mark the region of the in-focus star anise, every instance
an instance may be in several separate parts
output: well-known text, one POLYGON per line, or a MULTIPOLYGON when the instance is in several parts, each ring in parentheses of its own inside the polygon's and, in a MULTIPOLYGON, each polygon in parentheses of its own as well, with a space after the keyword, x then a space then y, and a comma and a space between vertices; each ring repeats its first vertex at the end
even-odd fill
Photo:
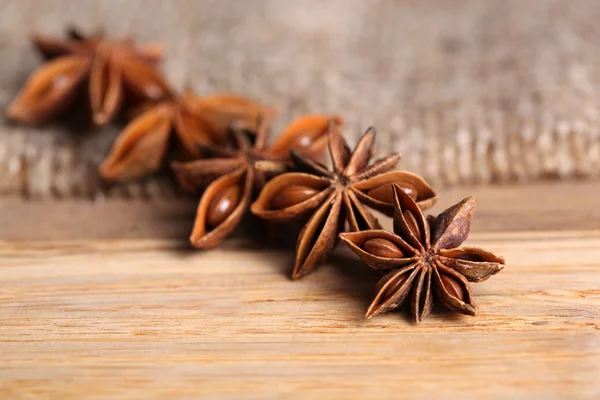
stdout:
POLYGON ((182 187, 192 191, 206 187, 198 205, 196 218, 190 238, 192 245, 198 248, 211 248, 216 246, 235 229, 249 209, 251 202, 267 181, 277 174, 285 171, 289 162, 290 149, 295 149, 308 157, 317 156, 325 146, 328 121, 333 120, 335 124, 341 124, 342 120, 338 116, 308 115, 300 118, 290 124, 283 132, 276 142, 268 146, 268 129, 271 116, 267 115, 261 122, 254 138, 238 130, 233 130, 234 148, 212 147, 205 149, 211 156, 207 158, 185 163, 175 162, 171 164, 182 187))
POLYGON ((170 95, 171 90, 154 65, 162 59, 162 49, 154 45, 148 46, 134 45, 132 40, 111 41, 100 35, 85 36, 75 31, 70 31, 68 40, 55 39, 41 35, 33 34, 32 41, 49 61, 32 73, 25 85, 6 111, 7 118, 20 122, 31 124, 41 124, 53 118, 67 107, 76 96, 86 79, 88 80, 90 104, 94 123, 98 125, 104 124, 111 120, 119 110, 126 94, 143 99, 159 100, 170 95))
POLYGON ((387 270, 394 269, 378 281, 375 297, 366 314, 366 318, 397 308, 410 295, 410 311, 418 323, 431 312, 434 298, 447 308, 464 314, 475 315, 476 309, 468 283, 484 281, 504 268, 505 259, 483 249, 474 247, 458 247, 466 240, 476 205, 476 199, 470 196, 440 214, 437 218, 430 216, 426 218, 411 196, 407 195, 400 186, 395 185, 394 234, 381 230, 369 230, 339 235, 366 264, 375 269, 387 270))
POLYGON ((182 160, 198 159, 201 155, 201 148, 217 144, 224 144, 230 128, 237 126, 249 127, 247 120, 250 116, 254 117, 254 128, 259 115, 273 114, 273 109, 266 108, 251 100, 231 95, 217 95, 197 98, 188 87, 181 96, 150 105, 126 126, 116 140, 110 153, 100 166, 99 171, 101 177, 106 181, 119 182, 141 178, 155 171, 161 167, 169 146, 169 138, 174 134, 176 138, 178 154, 177 159, 182 160), (237 105, 236 112, 220 112, 218 123, 213 122, 214 113, 198 105, 220 103, 226 109, 231 100, 237 105))
POLYGON ((397 184, 424 209, 429 208, 436 202, 437 196, 429 184, 419 176, 406 171, 392 170, 400 159, 400 154, 393 154, 370 164, 375 140, 375 129, 368 129, 351 152, 341 134, 339 125, 332 125, 329 130, 329 150, 333 166, 333 171, 328 170, 325 166, 293 152, 293 160, 298 171, 282 174, 268 183, 252 206, 252 212, 262 218, 275 221, 303 220, 310 217, 300 234, 297 243, 295 264, 293 274, 294 279, 302 277, 315 269, 319 261, 325 259, 333 249, 338 233, 344 230, 344 221, 350 231, 380 228, 379 223, 368 207, 372 208, 391 216, 393 212, 393 199, 392 184, 397 184))

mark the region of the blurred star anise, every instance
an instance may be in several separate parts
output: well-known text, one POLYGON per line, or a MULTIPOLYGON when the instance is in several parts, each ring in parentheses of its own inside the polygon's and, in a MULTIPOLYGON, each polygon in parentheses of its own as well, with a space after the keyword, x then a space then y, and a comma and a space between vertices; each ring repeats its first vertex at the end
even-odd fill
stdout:
POLYGON ((277 221, 303 220, 310 217, 300 234, 297 243, 295 264, 292 275, 295 280, 314 270, 319 262, 327 257, 333 249, 339 232, 343 231, 345 221, 350 231, 380 228, 379 223, 368 207, 372 208, 391 216, 393 212, 393 199, 392 184, 397 184, 424 209, 431 207, 437 200, 436 194, 427 182, 419 176, 406 171, 392 170, 400 159, 400 154, 393 154, 370 164, 375 140, 375 130, 371 128, 362 136, 352 153, 341 135, 340 126, 332 125, 329 130, 329 150, 333 166, 333 171, 328 170, 325 166, 293 152, 293 160, 298 171, 283 174, 275 178, 266 185, 252 207, 252 212, 262 218, 277 221))
POLYGON ((260 114, 274 113, 271 108, 266 108, 251 100, 231 95, 217 95, 197 98, 188 87, 180 97, 167 99, 161 102, 145 105, 139 114, 123 130, 116 140, 111 151, 98 169, 103 180, 116 182, 137 179, 154 172, 161 167, 169 146, 169 139, 174 133, 177 145, 177 159, 181 161, 197 159, 201 157, 201 148, 217 144, 225 144, 229 131, 235 126, 249 127, 248 118, 254 118, 254 128, 260 114), (221 111, 216 122, 214 112, 203 104, 219 103, 226 110, 231 101, 236 104, 235 110, 230 112, 221 111))
POLYGON ((446 210, 436 218, 432 216, 426 218, 411 196, 407 195, 400 186, 395 185, 394 234, 381 230, 368 230, 340 235, 353 251, 370 267, 383 270, 394 269, 378 281, 375 297, 366 314, 366 319, 376 315, 399 307, 410 294, 410 310, 417 323, 426 317, 432 309, 434 297, 447 308, 464 314, 475 315, 476 309, 468 282, 481 282, 503 269, 505 262, 504 258, 482 249, 474 247, 458 247, 467 239, 477 200, 473 197, 467 198, 446 210))
POLYGON ((290 149, 295 149, 308 157, 317 157, 326 144, 326 135, 329 120, 333 120, 337 124, 341 124, 341 118, 336 116, 310 115, 299 118, 288 126, 275 143, 268 147, 268 130, 272 116, 268 114, 262 118, 254 138, 239 130, 233 130, 233 148, 211 146, 204 149, 209 158, 184 163, 178 162, 172 163, 172 167, 182 187, 192 191, 206 187, 198 205, 196 218, 190 238, 192 245, 198 248, 211 248, 219 245, 223 239, 235 229, 249 209, 251 202, 269 179, 286 170, 289 159, 290 149))
POLYGON ((136 98, 157 100, 170 96, 171 90, 154 65, 163 58, 162 49, 155 45, 145 46, 135 45, 131 39, 125 39, 118 41, 110 41, 102 35, 92 35, 87 37, 71 29, 68 39, 56 39, 41 35, 33 34, 32 41, 49 61, 32 73, 25 85, 6 111, 7 117, 18 122, 33 124, 41 124, 51 119, 68 106, 78 93, 84 81, 88 80, 90 105, 94 124, 102 125, 110 121, 118 111, 126 94, 136 98))

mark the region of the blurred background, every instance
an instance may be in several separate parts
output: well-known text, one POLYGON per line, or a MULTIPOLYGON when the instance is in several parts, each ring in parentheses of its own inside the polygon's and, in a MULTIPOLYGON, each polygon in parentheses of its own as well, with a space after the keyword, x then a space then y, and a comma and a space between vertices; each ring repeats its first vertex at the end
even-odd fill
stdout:
MULTIPOLYGON (((103 28, 109 37, 129 35, 142 42, 163 42, 168 54, 163 67, 168 78, 179 88, 188 83, 200 94, 231 91, 276 107, 279 111, 274 133, 293 118, 307 112, 340 113, 346 121, 345 132, 351 143, 370 125, 378 129, 378 152, 399 151, 405 155, 399 167, 420 173, 438 187, 468 184, 519 182, 546 179, 596 178, 600 172, 600 24, 600 1, 546 1, 434 0, 429 1, 355 0, 102 0, 0 0, 0 106, 7 106, 30 73, 43 62, 29 40, 30 30, 61 37, 67 25, 73 24, 89 34, 103 28)), ((109 189, 98 181, 96 170, 120 128, 116 126, 74 133, 57 124, 40 129, 0 123, 0 193, 37 197, 104 196, 172 196, 175 192, 171 182, 161 177, 109 189)))

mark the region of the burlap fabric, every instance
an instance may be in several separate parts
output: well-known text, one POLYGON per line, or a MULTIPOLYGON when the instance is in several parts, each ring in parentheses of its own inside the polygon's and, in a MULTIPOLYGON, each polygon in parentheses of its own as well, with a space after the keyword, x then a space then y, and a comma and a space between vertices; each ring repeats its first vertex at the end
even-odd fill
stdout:
MULTIPOLYGON (((378 151, 396 150, 405 154, 401 166, 422 174, 435 185, 596 176, 600 170, 599 92, 600 73, 600 1, 484 1, 300 0, 1 0, 0 5, 0 105, 4 106, 11 100, 29 73, 42 62, 28 40, 29 29, 60 36, 65 25, 71 22, 91 31, 102 27, 113 37, 132 33, 138 40, 163 42, 169 54, 163 70, 178 88, 189 82, 200 93, 233 91, 275 106, 281 111, 275 127, 279 128, 292 118, 308 112, 338 112, 347 120, 345 131, 352 142, 371 124, 379 130, 378 151)), ((156 178, 124 187, 107 188, 99 183, 94 169, 109 147, 119 127, 76 132, 59 125, 43 128, 15 126, 2 122, 0 129, 0 192, 45 196, 97 195, 103 193, 162 196, 174 193, 170 182, 156 178)))

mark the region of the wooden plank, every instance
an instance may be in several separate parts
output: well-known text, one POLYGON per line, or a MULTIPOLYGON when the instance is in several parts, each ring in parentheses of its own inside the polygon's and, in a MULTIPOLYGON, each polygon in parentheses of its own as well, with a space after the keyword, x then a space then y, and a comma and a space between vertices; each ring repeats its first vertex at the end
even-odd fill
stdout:
POLYGON ((279 247, 253 242, 240 234, 218 249, 204 252, 190 250, 186 241, 196 205, 192 198, 168 201, 26 202, 0 197, 0 261, 0 395, 4 398, 222 398, 264 399, 269 398, 484 398, 499 399, 600 398, 600 235, 600 212, 596 207, 600 183, 548 183, 526 186, 460 188, 444 191, 435 212, 468 195, 476 194, 480 203, 468 244, 479 245, 505 256, 509 262, 505 270, 485 283, 472 285, 481 311, 477 317, 456 316, 439 310, 418 326, 400 311, 367 320, 362 319, 379 275, 364 266, 351 252, 340 246, 331 261, 300 282, 289 280, 293 241, 279 247))
POLYGON ((174 240, 145 240, 49 242, 1 242, 0 247, 0 392, 3 398, 192 398, 297 399, 314 398, 525 398, 529 399, 574 398, 598 399, 600 390, 600 232, 475 233, 469 242, 505 255, 509 263, 505 270, 485 283, 472 285, 481 311, 477 317, 456 316, 439 310, 418 326, 399 311, 364 321, 363 316, 379 274, 364 267, 350 252, 340 247, 332 260, 304 280, 294 282, 289 279, 291 255, 282 249, 241 248, 237 242, 210 252, 187 252, 174 240))
MULTIPOLYGON (((109 199, 94 202, 69 200, 55 201, 24 201, 20 198, 0 197, 0 239, 25 240, 114 239, 146 238, 179 239, 185 241, 190 232, 198 200, 192 198, 184 198, 160 201, 109 199)), ((437 212, 469 195, 474 195, 478 198, 479 204, 473 227, 474 232, 492 231, 553 230, 591 230, 600 229, 600 209, 597 205, 600 194, 600 182, 571 182, 563 183, 548 182, 531 185, 466 187, 441 190, 439 203, 431 212, 437 212)), ((389 226, 389 221, 383 220, 384 225, 389 226)))

